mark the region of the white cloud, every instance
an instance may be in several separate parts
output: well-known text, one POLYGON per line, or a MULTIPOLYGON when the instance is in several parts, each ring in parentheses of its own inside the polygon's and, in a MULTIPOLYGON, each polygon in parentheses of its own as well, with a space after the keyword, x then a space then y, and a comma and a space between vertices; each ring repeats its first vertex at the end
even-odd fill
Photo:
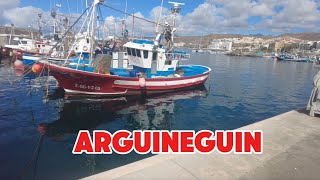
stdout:
POLYGON ((193 33, 198 32, 197 34, 208 33, 223 33, 242 32, 251 30, 252 31, 256 30, 257 31, 261 30, 282 33, 289 32, 295 29, 301 29, 307 31, 315 31, 320 30, 320 14, 318 8, 320 5, 320 1, 310 0, 239 0, 235 1, 225 0, 207 0, 185 16, 185 22, 182 22, 184 27, 189 27, 193 33), (257 16, 261 18, 261 22, 253 25, 248 22, 248 18, 252 17, 257 16), (278 6, 284 7, 282 11, 276 13, 275 8, 278 6))
POLYGON ((0 23, 3 24, 7 22, 7 19, 5 19, 4 14, 4 10, 10 9, 18 6, 20 2, 19 0, 1 0, 0 3, 0 23))
MULTIPOLYGON (((177 34, 182 35, 198 35, 214 33, 236 33, 250 31, 267 31, 281 33, 290 32, 296 29, 301 29, 305 31, 320 31, 320 16, 318 8, 320 5, 320 0, 207 0, 183 16, 179 15, 177 18, 177 34), (253 24, 247 21, 253 16, 260 17, 261 21, 253 24), (275 7, 284 7, 280 12, 275 12, 275 7)), ((0 24, 7 24, 13 23, 17 26, 24 27, 31 25, 37 26, 37 14, 43 10, 31 6, 23 7, 19 7, 20 0, 0 0, 0 24)), ((151 24, 135 18, 134 29, 135 36, 143 34, 147 36, 155 35, 155 24, 151 24)), ((111 35, 115 32, 121 36, 122 26, 121 22, 124 16, 120 17, 108 16, 105 23, 110 28, 104 28, 111 35)), ((159 17, 160 8, 159 6, 150 10, 149 14, 144 15, 138 11, 134 16, 145 18, 157 22, 159 17)), ((167 8, 163 8, 160 22, 169 21, 170 10, 167 8)), ((132 17, 128 16, 126 19, 127 27, 131 34, 133 29, 132 17)), ((186 11, 182 5, 182 11, 186 11)), ((196 1, 192 1, 194 4, 196 1)))
POLYGON ((36 8, 31 6, 26 6, 28 7, 18 7, 6 10, 4 10, 4 16, 9 22, 14 24, 15 26, 22 27, 27 27, 29 26, 35 28, 37 25, 38 14, 42 12, 43 12, 40 8, 36 8))
POLYGON ((273 32, 282 33, 287 33, 295 29, 302 29, 306 31, 320 31, 320 18, 319 20, 320 14, 316 7, 319 7, 319 2, 312 0, 282 0, 276 4, 283 6, 283 10, 281 12, 273 14, 272 18, 267 19, 257 25, 257 28, 262 29, 268 29, 273 32))

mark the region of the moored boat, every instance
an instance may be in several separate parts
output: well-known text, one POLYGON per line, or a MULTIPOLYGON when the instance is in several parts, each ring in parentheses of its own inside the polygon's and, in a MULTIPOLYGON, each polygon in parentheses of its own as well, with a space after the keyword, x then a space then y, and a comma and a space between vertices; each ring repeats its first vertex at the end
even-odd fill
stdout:
POLYGON ((295 55, 285 54, 276 54, 276 59, 280 61, 284 61, 297 62, 314 62, 312 61, 308 58, 295 55))
MULTIPOLYGON (((173 34, 176 30, 173 25, 175 24, 175 19, 180 10, 179 3, 174 3, 174 7, 172 8, 173 18, 172 26, 167 23, 163 25, 164 31, 159 33, 153 41, 147 40, 133 40, 125 44, 127 51, 129 63, 133 67, 132 69, 118 68, 111 68, 112 56, 104 54, 97 54, 94 59, 91 59, 88 65, 81 65, 77 64, 76 67, 71 67, 67 64, 63 66, 60 64, 42 60, 37 63, 51 74, 50 75, 54 76, 66 93, 87 95, 120 96, 154 94, 175 91, 193 87, 204 84, 208 77, 211 71, 209 67, 197 65, 179 65, 179 62, 190 58, 190 55, 184 52, 176 51, 173 46, 173 34), (162 38, 166 41, 163 45, 162 38)), ((102 0, 95 0, 93 4, 93 13, 97 6, 103 2, 102 0)))

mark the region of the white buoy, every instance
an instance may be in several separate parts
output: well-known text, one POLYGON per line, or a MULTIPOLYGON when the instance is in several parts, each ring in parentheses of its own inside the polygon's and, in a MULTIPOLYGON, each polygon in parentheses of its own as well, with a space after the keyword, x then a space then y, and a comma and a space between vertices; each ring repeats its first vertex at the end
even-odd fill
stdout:
POLYGON ((145 87, 146 85, 146 83, 145 78, 139 78, 139 83, 140 87, 145 87))

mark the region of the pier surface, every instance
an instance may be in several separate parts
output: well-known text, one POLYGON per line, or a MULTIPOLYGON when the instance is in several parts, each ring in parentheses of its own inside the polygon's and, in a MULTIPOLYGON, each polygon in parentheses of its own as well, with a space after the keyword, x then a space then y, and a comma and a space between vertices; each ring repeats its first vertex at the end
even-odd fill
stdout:
POLYGON ((157 155, 117 168, 88 177, 83 178, 87 180, 118 179, 318 179, 320 175, 320 118, 308 116, 306 112, 302 111, 291 111, 247 126, 238 129, 245 130, 263 130, 263 154, 259 155, 237 155, 233 154, 223 155, 215 152, 208 155, 197 154, 189 155, 157 155))

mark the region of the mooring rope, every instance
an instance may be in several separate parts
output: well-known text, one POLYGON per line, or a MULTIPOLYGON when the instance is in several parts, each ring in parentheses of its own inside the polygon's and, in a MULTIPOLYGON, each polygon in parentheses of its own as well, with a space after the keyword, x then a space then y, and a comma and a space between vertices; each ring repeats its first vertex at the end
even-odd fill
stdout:
POLYGON ((30 167, 32 163, 35 159, 36 157, 36 160, 38 156, 40 151, 40 148, 44 138, 44 136, 45 135, 41 134, 38 141, 37 145, 30 160, 26 165, 24 169, 23 168, 22 172, 15 178, 20 180, 21 178, 22 180, 22 178, 25 174, 26 172, 30 167))

